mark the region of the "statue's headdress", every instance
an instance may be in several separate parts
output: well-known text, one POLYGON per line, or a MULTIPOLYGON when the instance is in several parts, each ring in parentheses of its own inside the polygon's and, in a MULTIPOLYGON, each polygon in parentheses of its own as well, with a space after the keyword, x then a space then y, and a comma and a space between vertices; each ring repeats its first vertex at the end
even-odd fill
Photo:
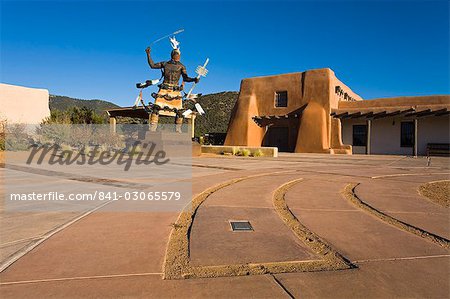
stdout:
POLYGON ((171 53, 171 57, 172 57, 176 54, 181 55, 181 54, 179 46, 180 42, 176 40, 175 36, 169 38, 171 45, 173 49, 171 53))

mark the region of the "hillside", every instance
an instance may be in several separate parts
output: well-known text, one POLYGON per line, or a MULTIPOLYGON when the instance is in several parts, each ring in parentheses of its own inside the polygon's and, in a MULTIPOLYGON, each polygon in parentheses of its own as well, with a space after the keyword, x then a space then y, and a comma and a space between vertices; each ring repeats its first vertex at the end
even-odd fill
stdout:
POLYGON ((97 113, 104 116, 104 110, 114 108, 118 108, 119 106, 113 103, 107 101, 101 100, 87 100, 71 98, 66 96, 50 95, 49 106, 50 110, 57 110, 64 111, 72 107, 77 107, 81 108, 81 107, 85 106, 92 109, 97 113))
POLYGON ((220 93, 204 95, 198 101, 206 112, 206 114, 202 116, 197 116, 195 124, 195 135, 200 136, 210 132, 221 133, 226 133, 232 110, 237 100, 239 93, 237 92, 222 92, 220 93))

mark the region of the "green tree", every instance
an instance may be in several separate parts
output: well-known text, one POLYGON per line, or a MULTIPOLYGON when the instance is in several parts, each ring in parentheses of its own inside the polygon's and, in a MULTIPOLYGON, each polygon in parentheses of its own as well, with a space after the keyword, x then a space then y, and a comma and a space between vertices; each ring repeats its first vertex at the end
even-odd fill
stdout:
POLYGON ((78 107, 73 107, 69 113, 70 113, 70 117, 72 125, 73 124, 101 124, 106 123, 105 119, 101 116, 97 114, 94 110, 85 106, 84 106, 80 108, 78 107))
POLYGON ((107 123, 106 117, 102 116, 97 113, 91 108, 84 106, 80 108, 78 107, 72 107, 68 109, 63 111, 55 109, 51 111, 50 116, 46 118, 43 122, 43 124, 103 124, 107 123))

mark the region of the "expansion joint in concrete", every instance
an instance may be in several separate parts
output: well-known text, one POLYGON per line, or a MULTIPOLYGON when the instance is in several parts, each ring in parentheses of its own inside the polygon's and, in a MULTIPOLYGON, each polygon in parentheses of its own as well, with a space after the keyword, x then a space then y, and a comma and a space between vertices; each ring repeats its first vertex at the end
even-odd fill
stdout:
POLYGON ((272 280, 283 292, 286 296, 287 297, 291 299, 295 299, 295 298, 283 284, 277 279, 275 275, 271 274, 269 274, 269 275, 272 280))

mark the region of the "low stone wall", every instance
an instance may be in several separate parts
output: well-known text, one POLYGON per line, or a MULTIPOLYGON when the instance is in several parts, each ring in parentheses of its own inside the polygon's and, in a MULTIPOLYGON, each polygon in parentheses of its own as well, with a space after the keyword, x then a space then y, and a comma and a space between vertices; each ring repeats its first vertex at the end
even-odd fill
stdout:
POLYGON ((278 147, 257 147, 235 146, 223 146, 203 145, 201 149, 202 153, 205 154, 231 155, 235 155, 242 152, 247 151, 250 157, 251 156, 278 157, 278 147))

